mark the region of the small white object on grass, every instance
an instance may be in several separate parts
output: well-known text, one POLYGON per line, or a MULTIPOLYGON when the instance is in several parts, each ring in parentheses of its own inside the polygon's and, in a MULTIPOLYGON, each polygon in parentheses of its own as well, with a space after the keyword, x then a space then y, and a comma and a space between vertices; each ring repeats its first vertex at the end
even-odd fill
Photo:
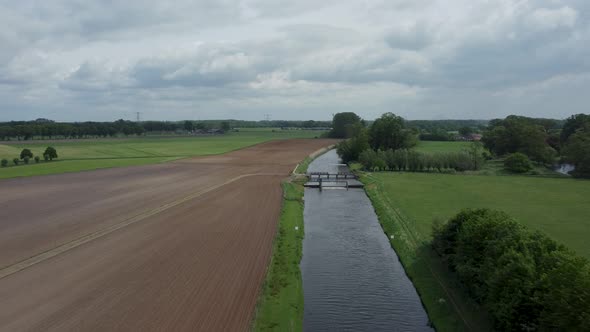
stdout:
POLYGON ((392 235, 391 234, 390 239, 394 239, 394 235, 392 235))
POLYGON ((295 226, 295 230, 298 231, 299 229, 299 227, 297 226, 295 226))

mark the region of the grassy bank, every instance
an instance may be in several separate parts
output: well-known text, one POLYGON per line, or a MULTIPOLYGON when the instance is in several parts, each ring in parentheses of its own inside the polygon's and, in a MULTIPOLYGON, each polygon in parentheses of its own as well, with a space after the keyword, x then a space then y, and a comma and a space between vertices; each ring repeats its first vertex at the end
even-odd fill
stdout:
POLYGON ((253 326, 253 331, 301 331, 303 319, 303 294, 301 274, 299 266, 302 256, 302 241, 304 236, 303 203, 303 188, 302 183, 287 182, 283 184, 284 196, 284 201, 277 235, 275 239, 272 258, 268 270, 266 279, 258 302, 256 314, 253 326))
POLYGON ((37 156, 42 156, 44 149, 48 146, 54 146, 57 150, 59 158, 51 163, 34 164, 32 159, 30 165, 13 166, 5 168, 0 168, 0 179, 36 175, 54 174, 113 167, 143 165, 196 156, 219 154, 250 146, 272 140, 294 138, 312 138, 319 135, 318 131, 294 130, 246 130, 238 132, 232 132, 225 135, 198 137, 194 136, 176 137, 146 137, 122 139, 95 139, 68 141, 57 141, 53 142, 33 141, 13 142, 6 144, 0 144, 0 159, 7 159, 12 166, 12 159, 19 156, 22 148, 28 148, 37 156))
POLYGON ((590 234, 590 221, 587 217, 590 213, 590 182, 565 178, 547 178, 520 176, 478 176, 414 173, 373 173, 363 175, 362 179, 384 230, 388 236, 393 235, 391 242, 419 293, 431 320, 439 331, 477 330, 482 332, 491 328, 483 310, 465 295, 462 288, 441 264, 439 258, 430 250, 431 232, 433 220, 446 220, 464 208, 490 208, 503 210, 532 229, 540 230, 590 259, 590 250, 585 242, 590 234))

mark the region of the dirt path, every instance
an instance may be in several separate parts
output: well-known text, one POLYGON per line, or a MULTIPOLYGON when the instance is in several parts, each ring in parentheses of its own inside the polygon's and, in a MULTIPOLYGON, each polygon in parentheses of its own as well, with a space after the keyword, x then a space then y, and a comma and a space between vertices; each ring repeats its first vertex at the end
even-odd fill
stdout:
POLYGON ((0 330, 12 331, 31 330, 79 331, 186 330, 247 330, 269 257, 281 205, 280 181, 308 154, 331 143, 323 140, 291 140, 266 143, 224 155, 189 159, 167 164, 0 181, 0 198, 0 330))

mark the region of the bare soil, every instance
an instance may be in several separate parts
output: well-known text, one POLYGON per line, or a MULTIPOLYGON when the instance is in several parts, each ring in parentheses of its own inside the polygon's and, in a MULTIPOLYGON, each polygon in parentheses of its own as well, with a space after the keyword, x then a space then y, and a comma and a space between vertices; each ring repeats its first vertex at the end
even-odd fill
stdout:
POLYGON ((192 331, 247 330, 270 256, 282 199, 280 183, 306 155, 333 143, 329 140, 286 140, 269 142, 223 155, 180 160, 172 163, 0 181, 0 330, 5 331, 192 331))

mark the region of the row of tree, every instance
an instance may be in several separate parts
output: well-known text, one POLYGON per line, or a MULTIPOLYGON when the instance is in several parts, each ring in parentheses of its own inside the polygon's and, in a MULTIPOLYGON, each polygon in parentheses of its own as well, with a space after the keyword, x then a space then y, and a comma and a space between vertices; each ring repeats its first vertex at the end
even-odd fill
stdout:
POLYGON ((396 150, 390 149, 385 151, 379 150, 367 149, 360 154, 358 160, 365 170, 372 171, 398 171, 421 172, 431 172, 429 171, 442 172, 451 170, 458 171, 479 170, 485 161, 480 147, 475 146, 472 150, 461 152, 435 153, 423 153, 412 150, 400 149, 396 150))
POLYGON ((0 123, 0 140, 7 140, 11 139, 24 140, 29 140, 37 137, 45 139, 60 138, 77 138, 100 137, 112 137, 118 135, 140 135, 145 133, 145 129, 139 124, 129 121, 120 120, 113 122, 94 122, 72 123, 57 123, 48 121, 16 122, 0 123))
POLYGON ((590 331, 590 266, 586 260, 539 232, 531 232, 504 213, 486 209, 463 211, 443 225, 435 226, 432 245, 435 250, 454 273, 473 298, 487 309, 494 322, 496 329, 503 331, 590 331))
POLYGON ((140 135, 147 133, 172 133, 215 130, 227 131, 232 128, 273 127, 288 128, 323 129, 331 127, 331 121, 316 121, 312 120, 304 121, 247 121, 235 120, 171 121, 150 121, 136 122, 121 120, 113 122, 100 122, 60 123, 45 119, 38 119, 34 121, 6 122, 0 124, 0 140, 30 140, 36 138, 46 139, 59 138, 88 138, 140 135))
MULTIPOLYGON (((14 158, 13 161, 14 165, 17 166, 19 165, 21 161, 25 164, 29 164, 30 160, 33 159, 38 164, 41 160, 39 156, 34 156, 30 149, 24 148, 20 154, 20 158, 14 158)), ((51 161, 58 158, 57 150, 52 147, 47 147, 43 154, 44 161, 51 161)), ((0 167, 7 167, 9 163, 7 159, 2 159, 0 162, 0 167)))

